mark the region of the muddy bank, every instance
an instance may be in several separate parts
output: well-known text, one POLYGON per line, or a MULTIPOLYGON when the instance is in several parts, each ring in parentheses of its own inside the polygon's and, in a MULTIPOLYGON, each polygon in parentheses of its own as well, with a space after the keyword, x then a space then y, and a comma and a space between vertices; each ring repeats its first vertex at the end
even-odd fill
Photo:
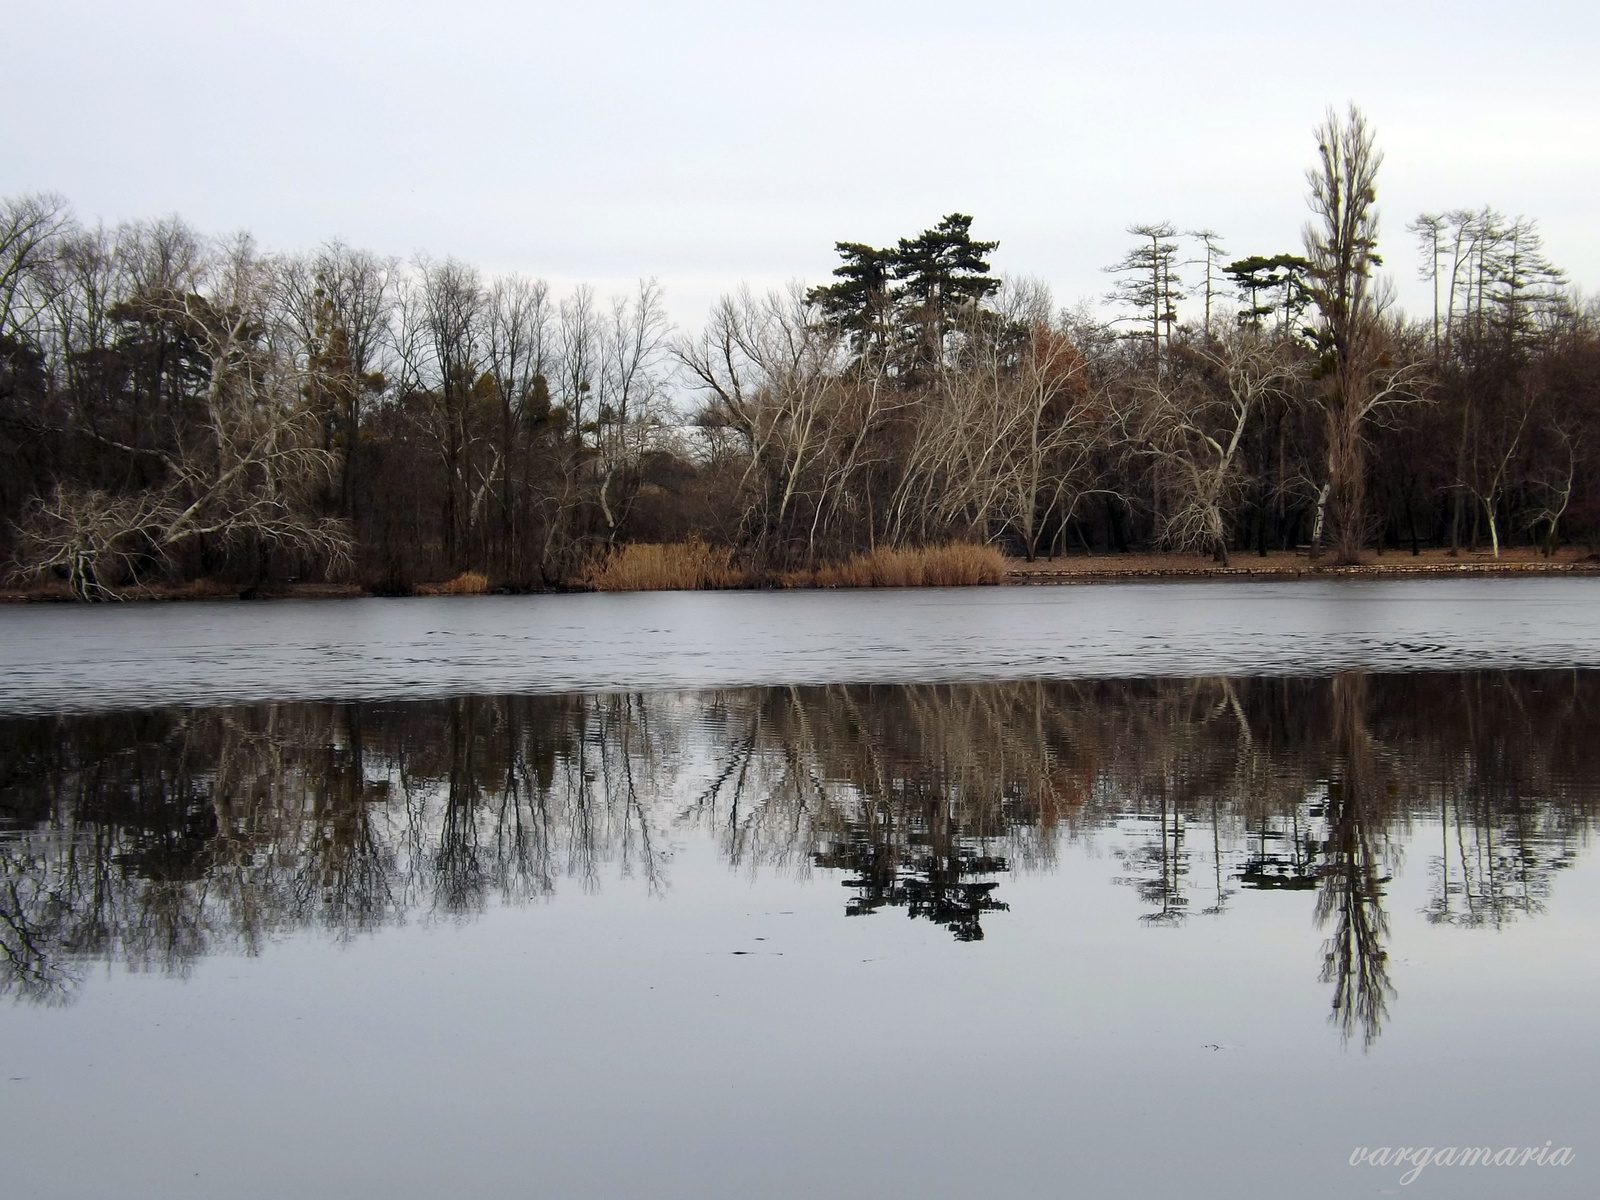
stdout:
POLYGON ((1098 555, 1034 561, 1008 560, 1004 583, 1010 585, 1075 584, 1142 579, 1286 579, 1459 577, 1463 576, 1600 575, 1600 557, 1583 551, 1564 551, 1545 558, 1536 551, 1521 549, 1503 552, 1498 559, 1486 553, 1465 553, 1452 558, 1446 550, 1376 555, 1357 565, 1338 566, 1325 559, 1313 561, 1305 553, 1235 554, 1227 567, 1203 556, 1155 554, 1098 555))

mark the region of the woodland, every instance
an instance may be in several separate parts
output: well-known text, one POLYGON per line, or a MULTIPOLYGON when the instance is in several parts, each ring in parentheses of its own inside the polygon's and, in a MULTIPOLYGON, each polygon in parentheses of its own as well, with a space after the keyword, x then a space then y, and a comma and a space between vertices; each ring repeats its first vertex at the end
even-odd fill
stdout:
POLYGON ((62 197, 32 194, 0 201, 0 559, 13 584, 99 600, 205 579, 236 587, 338 580, 387 595, 468 579, 468 590, 578 588, 629 547, 686 545, 738 569, 726 579, 769 580, 863 555, 974 543, 1022 558, 1159 549, 1231 557, 1299 548, 1315 562, 1350 564, 1382 552, 1499 555, 1508 545, 1593 548, 1600 539, 1600 313, 1546 257, 1535 221, 1477 206, 1417 215, 1380 257, 1377 197, 1382 156, 1368 121, 1352 107, 1316 129, 1303 245, 1234 256, 1217 233, 1164 223, 1130 225, 1127 257, 1107 267, 1108 305, 1061 308, 1039 281, 996 276, 972 217, 958 212, 887 248, 842 241, 830 283, 724 296, 694 332, 675 331, 654 280, 614 297, 424 256, 405 262, 332 241, 309 253, 263 253, 248 235, 210 239, 175 217, 108 227, 81 222, 62 197), (1400 312, 1380 272, 1416 264, 1432 295, 1428 312, 1400 312))

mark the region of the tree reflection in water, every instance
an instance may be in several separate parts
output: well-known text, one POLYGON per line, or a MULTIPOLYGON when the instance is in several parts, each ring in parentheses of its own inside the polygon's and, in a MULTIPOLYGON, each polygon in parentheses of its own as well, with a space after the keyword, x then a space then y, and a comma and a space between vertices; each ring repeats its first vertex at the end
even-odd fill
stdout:
POLYGON ((1381 887, 1393 877, 1386 869, 1388 849, 1376 754, 1367 722, 1369 703, 1366 676, 1346 673, 1332 681, 1334 773, 1327 784, 1327 834, 1323 849, 1316 913, 1318 924, 1332 929, 1325 943, 1321 981, 1333 984, 1333 1017, 1346 1041, 1359 1029, 1367 1045, 1378 1035, 1393 989, 1388 977, 1385 946, 1389 923, 1381 903, 1381 887))
POLYGON ((0 720, 0 988, 45 1004, 70 999, 88 962, 180 974, 214 948, 257 952, 271 938, 314 925, 344 938, 404 920, 466 917, 492 903, 528 903, 620 873, 665 892, 674 837, 707 832, 735 870, 845 873, 849 916, 902 908, 968 941, 982 937, 1007 872, 1049 870, 1063 842, 1107 836, 1149 922, 1172 925, 1225 911, 1237 888, 1314 891, 1334 1021, 1344 1038, 1376 1038, 1390 1002, 1383 890, 1415 825, 1430 827, 1411 847, 1427 857, 1429 921, 1493 928, 1541 908, 1555 872, 1573 862, 1592 822, 1600 763, 1589 739, 1600 683, 1588 672, 793 688, 682 694, 464 698, 437 702, 347 705, 290 704, 0 720))

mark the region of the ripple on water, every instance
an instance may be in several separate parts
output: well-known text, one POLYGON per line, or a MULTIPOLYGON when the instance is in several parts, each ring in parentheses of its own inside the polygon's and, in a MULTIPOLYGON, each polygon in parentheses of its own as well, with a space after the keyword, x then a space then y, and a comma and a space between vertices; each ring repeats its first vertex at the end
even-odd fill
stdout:
POLYGON ((281 699, 376 699, 495 692, 536 693, 835 682, 922 682, 1047 677, 1325 674, 1342 670, 1474 669, 1600 666, 1600 624, 1593 620, 1600 579, 1525 579, 1140 583, 1075 587, 836 592, 673 593, 127 605, 122 607, 14 606, 0 610, 0 711, 23 712, 281 699))

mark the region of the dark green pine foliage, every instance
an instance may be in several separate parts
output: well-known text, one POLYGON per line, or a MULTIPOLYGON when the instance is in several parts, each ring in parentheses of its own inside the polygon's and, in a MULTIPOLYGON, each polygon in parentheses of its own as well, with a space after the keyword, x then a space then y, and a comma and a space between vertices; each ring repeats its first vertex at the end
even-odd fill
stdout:
POLYGON ((905 383, 913 383, 944 362, 947 339, 963 314, 976 309, 1001 286, 989 273, 987 257, 1000 243, 973 240, 970 231, 973 217, 954 212, 914 238, 901 238, 893 248, 879 249, 858 242, 835 243, 843 262, 833 271, 838 283, 811 289, 807 296, 827 318, 850 335, 855 352, 862 358, 875 357, 888 364, 905 383))
POLYGON ((1264 318, 1273 318, 1279 330, 1292 330, 1294 323, 1309 307, 1311 300, 1306 278, 1311 264, 1303 257, 1284 253, 1272 256, 1249 256, 1229 264, 1224 270, 1246 300, 1246 306, 1239 314, 1239 323, 1260 329, 1264 318))
POLYGON ((862 243, 836 242, 834 247, 844 261, 832 273, 841 281, 833 285, 811 288, 806 297, 820 308, 827 318, 849 334, 856 353, 864 357, 870 354, 881 356, 887 351, 894 299, 892 284, 896 263, 895 249, 878 249, 862 243))
POLYGON ((902 283, 898 295, 904 353, 901 363, 906 374, 914 378, 943 363, 946 338, 964 311, 974 311, 1001 286, 999 280, 988 275, 990 265, 986 258, 1000 243, 974 241, 969 233, 973 217, 954 212, 915 238, 900 240, 896 249, 895 275, 902 283))

